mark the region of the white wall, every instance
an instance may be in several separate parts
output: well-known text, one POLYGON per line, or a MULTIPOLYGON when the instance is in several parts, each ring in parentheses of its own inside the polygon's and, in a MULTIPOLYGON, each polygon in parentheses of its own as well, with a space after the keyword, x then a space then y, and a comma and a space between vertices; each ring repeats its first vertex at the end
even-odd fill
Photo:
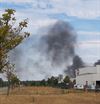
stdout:
POLYGON ((95 84, 96 86, 96 81, 100 81, 100 65, 95 66, 97 67, 88 67, 79 69, 79 75, 76 76, 76 84, 78 84, 85 85, 87 80, 89 85, 95 84))
POLYGON ((96 67, 97 69, 97 73, 100 73, 100 65, 97 65, 96 67))
POLYGON ((94 76, 96 75, 90 74, 86 75, 81 75, 76 77, 76 84, 80 84, 85 85, 86 83, 87 80, 89 85, 94 83, 96 81, 93 79, 93 75, 94 76))
POLYGON ((95 67, 84 67, 86 68, 81 68, 80 67, 79 72, 80 76, 82 74, 90 74, 91 73, 92 74, 97 73, 97 68, 95 67))

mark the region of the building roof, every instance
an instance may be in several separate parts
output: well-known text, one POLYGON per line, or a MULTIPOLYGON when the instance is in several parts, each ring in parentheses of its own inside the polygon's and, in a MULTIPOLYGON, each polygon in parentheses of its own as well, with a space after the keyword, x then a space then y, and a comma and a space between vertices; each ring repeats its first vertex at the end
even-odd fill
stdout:
POLYGON ((96 65, 98 66, 93 66, 81 68, 78 70, 78 75, 91 74, 93 74, 100 73, 100 65, 96 65))

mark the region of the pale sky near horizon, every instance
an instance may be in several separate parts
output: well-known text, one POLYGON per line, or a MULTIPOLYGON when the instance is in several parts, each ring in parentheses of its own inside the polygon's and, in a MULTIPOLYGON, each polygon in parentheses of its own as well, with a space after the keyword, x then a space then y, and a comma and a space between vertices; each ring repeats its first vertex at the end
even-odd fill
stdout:
MULTIPOLYGON (((54 23, 59 20, 61 20, 69 22, 73 27, 77 33, 77 41, 76 54, 78 54, 83 60, 84 61, 88 63, 93 63, 100 59, 100 0, 0 0, 0 16, 4 11, 5 9, 10 8, 15 9, 16 11, 16 17, 19 21, 26 18, 29 18, 29 26, 27 29, 32 35, 34 37, 38 36, 38 32, 41 28, 46 27, 54 23)), ((32 56, 33 55, 29 56, 32 57, 32 56)), ((32 39, 31 42, 33 41, 32 39)), ((32 72, 31 70, 30 73, 32 72)), ((37 76, 36 77, 38 80, 37 76)))

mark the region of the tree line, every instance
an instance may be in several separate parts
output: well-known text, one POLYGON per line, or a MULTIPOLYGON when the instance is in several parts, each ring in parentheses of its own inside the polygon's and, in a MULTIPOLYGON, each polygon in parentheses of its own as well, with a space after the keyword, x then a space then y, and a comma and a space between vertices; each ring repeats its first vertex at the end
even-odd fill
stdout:
MULTIPOLYGON (((17 77, 12 79, 11 82, 10 86, 11 84, 11 88, 13 88, 17 86, 17 87, 22 86, 45 86, 54 87, 66 89, 73 88, 74 84, 75 84, 75 80, 73 81, 72 82, 68 76, 65 76, 65 78, 61 80, 60 81, 59 77, 55 77, 53 76, 51 77, 46 80, 45 79, 38 81, 31 81, 33 80, 29 81, 20 81, 17 77)), ((8 86, 8 81, 3 81, 1 78, 0 80, 0 85, 1 87, 5 87, 8 86)))

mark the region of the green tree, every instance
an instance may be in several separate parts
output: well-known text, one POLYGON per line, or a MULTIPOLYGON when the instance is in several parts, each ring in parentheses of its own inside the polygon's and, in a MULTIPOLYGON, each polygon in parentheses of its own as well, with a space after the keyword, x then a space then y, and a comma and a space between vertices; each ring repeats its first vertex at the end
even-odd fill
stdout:
POLYGON ((10 81, 11 80, 12 89, 13 88, 17 86, 19 86, 20 82, 19 77, 18 79, 17 75, 13 74, 11 77, 10 81))
POLYGON ((18 26, 15 25, 16 21, 16 20, 15 16, 14 18, 15 10, 11 9, 7 9, 3 15, 2 13, 2 17, 0 19, 0 71, 3 72, 5 68, 5 67, 9 62, 8 57, 8 53, 17 46, 21 43, 22 43, 22 42, 25 38, 29 36, 29 34, 30 33, 21 31, 26 27, 27 27, 27 19, 24 20, 20 22, 18 26))
POLYGON ((43 80, 40 81, 40 85, 42 86, 46 86, 46 82, 44 78, 43 80))
POLYGON ((0 78, 0 87, 3 87, 3 80, 4 79, 0 78))
POLYGON ((47 82, 49 86, 53 86, 51 87, 57 86, 58 82, 58 78, 54 77, 53 75, 51 78, 48 78, 47 82))
POLYGON ((10 86, 11 80, 12 75, 14 75, 13 70, 14 66, 12 65, 11 64, 9 60, 9 52, 21 43, 22 43, 22 41, 30 35, 28 32, 23 32, 23 29, 27 27, 28 24, 27 19, 24 20, 20 22, 18 26, 16 26, 16 17, 15 19, 14 15, 16 11, 12 9, 8 9, 4 11, 6 12, 3 14, 2 15, 0 19, 0 72, 5 72, 8 80, 8 89, 7 94, 9 95, 10 86))
POLYGON ((70 83, 70 78, 67 76, 66 76, 63 81, 65 83, 70 83))

